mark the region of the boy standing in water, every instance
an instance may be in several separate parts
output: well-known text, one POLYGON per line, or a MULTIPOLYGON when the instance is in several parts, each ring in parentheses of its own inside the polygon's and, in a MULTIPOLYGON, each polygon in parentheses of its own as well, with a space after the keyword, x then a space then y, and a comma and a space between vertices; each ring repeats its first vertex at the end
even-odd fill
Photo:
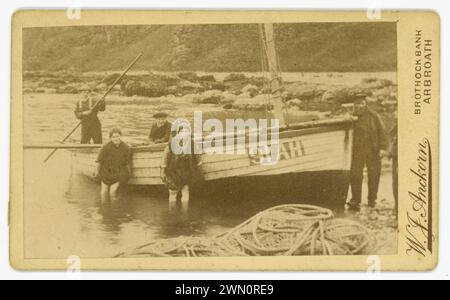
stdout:
POLYGON ((181 199, 183 210, 187 210, 190 197, 190 186, 196 182, 200 181, 201 174, 200 169, 201 163, 200 158, 193 154, 193 149, 190 129, 184 126, 178 129, 176 139, 181 142, 178 144, 172 140, 166 148, 163 157, 161 167, 161 180, 165 183, 169 190, 169 207, 174 209, 178 195, 181 195, 181 199))
POLYGON ((108 196, 115 197, 120 186, 126 184, 131 175, 131 160, 132 156, 131 149, 128 145, 121 140, 122 134, 121 130, 117 128, 113 128, 110 132, 110 142, 109 142, 103 146, 98 156, 97 163, 97 172, 101 179, 101 190, 102 200, 106 200, 108 196))

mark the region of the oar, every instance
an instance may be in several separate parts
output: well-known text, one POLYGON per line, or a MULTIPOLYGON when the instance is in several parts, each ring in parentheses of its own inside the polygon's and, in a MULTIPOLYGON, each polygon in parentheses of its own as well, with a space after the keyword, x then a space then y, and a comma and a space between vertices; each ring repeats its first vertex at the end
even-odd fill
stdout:
MULTIPOLYGON (((102 100, 110 93, 115 86, 117 84, 121 81, 126 74, 136 63, 141 57, 144 54, 140 53, 135 59, 127 68, 122 74, 122 75, 118 77, 110 87, 104 94, 97 102, 92 109, 93 110, 97 107, 102 100)), ((62 143, 63 143, 68 140, 75 131, 82 125, 82 121, 80 121, 66 136, 61 142, 62 143)), ((58 148, 54 148, 51 153, 47 156, 43 163, 45 163, 57 152, 58 148)))

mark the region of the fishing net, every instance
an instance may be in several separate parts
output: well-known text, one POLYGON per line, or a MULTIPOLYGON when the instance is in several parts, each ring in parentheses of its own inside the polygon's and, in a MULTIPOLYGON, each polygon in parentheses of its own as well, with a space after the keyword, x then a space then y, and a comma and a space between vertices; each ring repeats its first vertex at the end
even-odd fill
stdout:
POLYGON ((156 240, 150 243, 120 254, 116 257, 204 257, 209 256, 213 257, 238 256, 290 256, 313 255, 351 255, 364 254, 373 243, 369 230, 358 223, 342 219, 335 219, 331 210, 315 206, 305 205, 282 205, 263 211, 227 232, 218 236, 210 238, 192 237, 184 237, 169 239, 156 240))

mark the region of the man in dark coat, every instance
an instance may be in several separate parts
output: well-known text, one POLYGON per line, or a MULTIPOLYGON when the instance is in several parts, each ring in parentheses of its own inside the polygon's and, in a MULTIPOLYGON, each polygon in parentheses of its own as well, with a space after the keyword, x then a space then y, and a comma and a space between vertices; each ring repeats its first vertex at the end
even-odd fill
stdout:
POLYGON ((362 94, 357 96, 354 107, 355 114, 358 118, 354 125, 354 132, 353 149, 351 171, 351 182, 352 198, 347 204, 347 209, 358 211, 362 200, 362 188, 364 169, 367 165, 368 177, 368 203, 370 207, 375 207, 378 193, 381 171, 381 159, 383 154, 387 148, 387 139, 383 123, 379 115, 374 111, 367 107, 366 96, 362 94))
POLYGON ((156 120, 155 124, 152 127, 149 135, 149 139, 151 143, 159 144, 166 143, 169 141, 171 133, 172 125, 168 120, 167 121, 168 115, 165 113, 158 113, 153 116, 156 120))
POLYGON ((103 144, 101 125, 98 115, 98 111, 105 111, 106 107, 105 99, 99 100, 100 101, 97 106, 96 94, 92 92, 86 94, 84 99, 80 100, 77 104, 74 112, 76 117, 82 122, 81 129, 81 144, 90 144, 92 139, 94 144, 103 144))

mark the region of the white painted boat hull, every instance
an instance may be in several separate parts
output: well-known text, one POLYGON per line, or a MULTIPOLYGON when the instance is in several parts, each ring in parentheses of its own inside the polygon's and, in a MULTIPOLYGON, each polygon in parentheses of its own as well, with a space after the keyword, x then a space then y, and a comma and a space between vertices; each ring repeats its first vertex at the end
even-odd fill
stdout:
MULTIPOLYGON (((269 176, 293 173, 324 171, 350 171, 352 147, 352 127, 350 121, 324 126, 315 126, 307 128, 280 132, 280 161, 274 165, 268 166, 255 162, 255 156, 251 158, 249 154, 237 155, 218 154, 202 155, 202 167, 206 181, 211 181, 233 177, 254 176, 269 176)), ((160 176, 160 168, 164 145, 154 145, 133 147, 132 174, 129 184, 134 185, 145 185, 154 186, 163 185, 160 176)), ((92 177, 96 167, 96 160, 99 149, 72 150, 74 171, 92 177)))

